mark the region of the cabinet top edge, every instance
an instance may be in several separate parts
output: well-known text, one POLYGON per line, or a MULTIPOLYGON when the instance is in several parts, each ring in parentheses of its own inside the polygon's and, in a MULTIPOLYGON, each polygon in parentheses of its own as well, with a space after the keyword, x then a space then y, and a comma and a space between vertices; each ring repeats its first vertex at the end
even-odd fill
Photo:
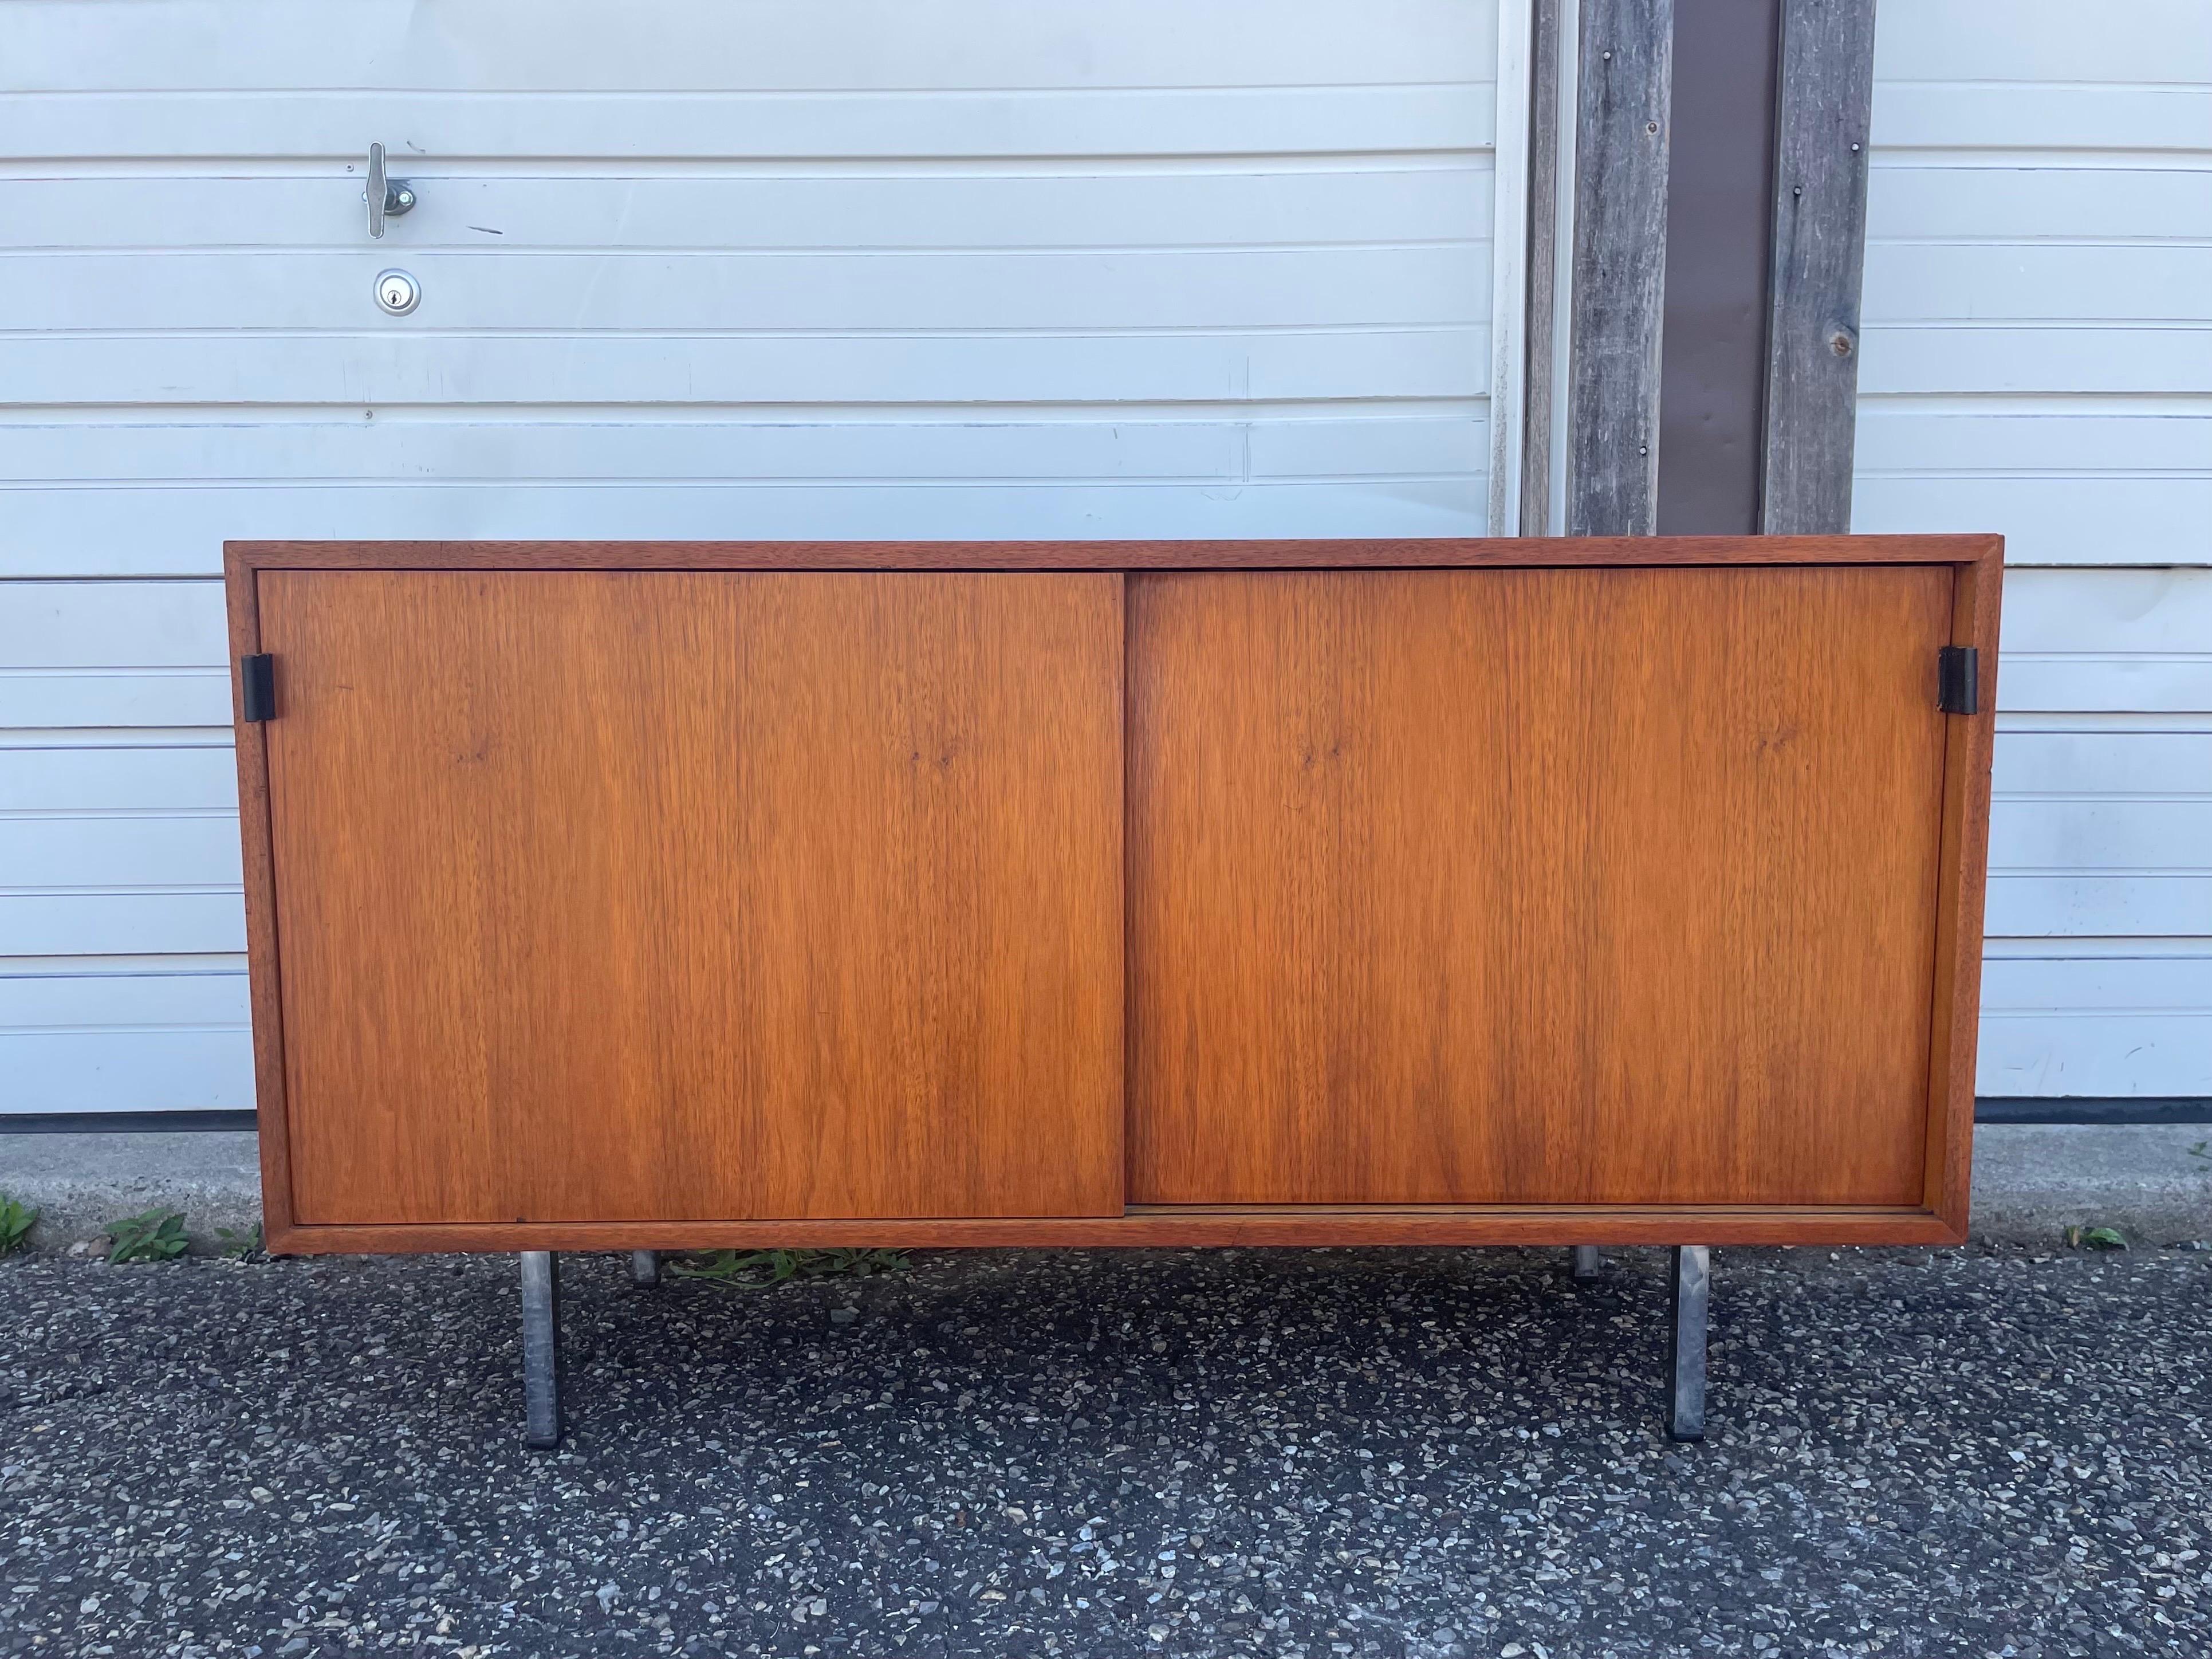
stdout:
POLYGON ((1871 564, 2002 564, 2003 541, 1995 533, 1794 536, 1496 538, 1440 538, 1269 540, 931 541, 234 541, 224 544, 228 574, 271 568, 397 570, 689 570, 1074 572, 1871 564))

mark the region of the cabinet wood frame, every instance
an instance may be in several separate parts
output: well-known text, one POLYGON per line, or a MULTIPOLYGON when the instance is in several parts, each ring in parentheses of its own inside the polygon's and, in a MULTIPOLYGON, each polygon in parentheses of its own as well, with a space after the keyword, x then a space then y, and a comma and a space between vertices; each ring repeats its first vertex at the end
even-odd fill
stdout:
POLYGON ((1951 1243, 1966 1236, 2002 554, 2000 536, 1973 535, 1109 542, 233 542, 224 547, 266 1242, 275 1253, 678 1249, 779 1246, 1045 1246, 1951 1243), (1079 571, 1564 568, 1838 564, 1949 566, 1954 575, 1951 643, 1979 652, 1978 713, 1946 720, 1924 1191, 1918 1206, 1875 1207, 1723 1205, 1134 1206, 1107 1217, 423 1224, 323 1225, 296 1223, 292 1203, 265 726, 244 720, 236 662, 261 650, 257 579, 265 570, 1079 571))

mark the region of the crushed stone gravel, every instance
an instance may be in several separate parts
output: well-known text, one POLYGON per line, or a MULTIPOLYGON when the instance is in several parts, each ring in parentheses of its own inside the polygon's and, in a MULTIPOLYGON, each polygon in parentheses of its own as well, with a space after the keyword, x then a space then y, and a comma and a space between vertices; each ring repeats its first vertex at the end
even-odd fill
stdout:
POLYGON ((621 1256, 563 1259, 568 1442, 556 1454, 521 1447, 517 1280, 513 1258, 340 1259, 116 1267, 46 1257, 0 1261, 0 1654, 297 1659, 380 1653, 492 1656, 1271 1656, 1271 1659, 1586 1659, 1652 1655, 2098 1656, 2212 1654, 2212 1253, 1966 1250, 1715 1251, 1710 1439, 1676 1447, 1660 1432, 1663 1254, 1613 1250, 1600 1280, 1571 1282, 1562 1251, 994 1253, 922 1255, 900 1276, 732 1291, 678 1279, 635 1289, 621 1256))

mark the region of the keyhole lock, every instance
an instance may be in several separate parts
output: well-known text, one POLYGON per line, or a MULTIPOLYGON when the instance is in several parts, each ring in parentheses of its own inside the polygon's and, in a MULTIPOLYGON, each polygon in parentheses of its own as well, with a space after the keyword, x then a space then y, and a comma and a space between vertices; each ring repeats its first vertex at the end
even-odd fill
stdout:
POLYGON ((378 306, 387 313, 396 316, 409 314, 417 307, 421 297, 420 284, 410 273, 397 269, 389 269, 380 273, 375 279, 374 292, 378 306))

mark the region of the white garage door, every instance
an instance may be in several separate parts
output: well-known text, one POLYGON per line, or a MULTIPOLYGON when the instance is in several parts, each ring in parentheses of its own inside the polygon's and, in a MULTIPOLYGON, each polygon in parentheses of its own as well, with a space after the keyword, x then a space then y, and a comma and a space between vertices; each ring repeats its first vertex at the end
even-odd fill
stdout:
POLYGON ((648 0, 614 6, 546 0, 18 0, 0 11, 0 1111, 243 1108, 251 1103, 218 555, 226 538, 871 538, 1469 534, 1485 528, 1497 10, 1458 0, 648 0), (368 145, 382 142, 420 203, 373 243, 362 194, 368 145), (420 308, 397 319, 375 307, 372 279, 390 265, 420 279, 420 308))
POLYGON ((1995 1096, 2202 1097, 2212 1094, 2212 8, 2203 0, 2143 0, 2087 9, 2070 0, 1886 0, 1880 9, 1855 519, 1860 530, 2001 529, 2008 538, 1979 1091, 1995 1096))

